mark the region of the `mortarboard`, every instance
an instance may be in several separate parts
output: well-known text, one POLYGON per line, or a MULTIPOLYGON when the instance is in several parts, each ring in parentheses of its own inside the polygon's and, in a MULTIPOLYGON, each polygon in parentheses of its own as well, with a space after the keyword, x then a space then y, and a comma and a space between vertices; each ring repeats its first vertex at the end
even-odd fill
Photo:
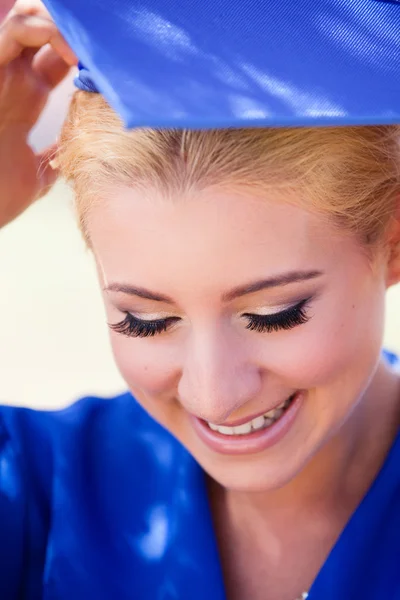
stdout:
POLYGON ((269 126, 310 126, 400 123, 400 0, 44 0, 56 23, 82 63, 77 85, 83 89, 100 91, 128 126, 203 128, 269 126))

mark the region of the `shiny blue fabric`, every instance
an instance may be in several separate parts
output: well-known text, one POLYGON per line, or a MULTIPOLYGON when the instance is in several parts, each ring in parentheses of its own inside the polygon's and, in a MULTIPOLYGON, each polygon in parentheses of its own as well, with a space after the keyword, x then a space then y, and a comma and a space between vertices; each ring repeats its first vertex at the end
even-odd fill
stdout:
POLYGON ((393 0, 276 0, 271 2, 253 0, 44 0, 58 25, 85 67, 77 83, 82 89, 99 90, 129 126, 208 128, 217 127, 279 126, 400 123, 400 2, 393 0))
MULTIPOLYGON (((173 437, 147 415, 129 393, 110 400, 86 398, 64 410, 53 412, 38 412, 22 408, 0 407, 0 600, 221 600, 225 598, 218 555, 207 498, 204 474, 198 465, 173 437)), ((379 475, 345 529, 313 585, 309 600, 399 600, 400 593, 400 437, 399 433, 379 475)), ((387 355, 388 360, 395 364, 395 355, 387 355)))
POLYGON ((218 558, 205 491, 203 472, 181 446, 146 414, 128 393, 110 401, 87 397, 68 409, 57 412, 37 412, 25 409, 4 407, 0 410, 0 600, 144 600, 203 599, 223 600, 224 596, 218 558))

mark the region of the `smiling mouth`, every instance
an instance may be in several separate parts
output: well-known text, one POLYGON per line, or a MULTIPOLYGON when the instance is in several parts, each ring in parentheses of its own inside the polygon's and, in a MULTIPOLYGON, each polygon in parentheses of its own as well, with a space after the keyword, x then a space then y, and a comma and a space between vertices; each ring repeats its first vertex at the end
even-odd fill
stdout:
POLYGON ((292 394, 289 398, 275 408, 244 423, 234 426, 219 426, 206 421, 205 422, 211 430, 225 436, 231 436, 235 435, 237 436, 246 435, 266 429, 270 427, 280 419, 291 405, 297 395, 297 392, 292 394))

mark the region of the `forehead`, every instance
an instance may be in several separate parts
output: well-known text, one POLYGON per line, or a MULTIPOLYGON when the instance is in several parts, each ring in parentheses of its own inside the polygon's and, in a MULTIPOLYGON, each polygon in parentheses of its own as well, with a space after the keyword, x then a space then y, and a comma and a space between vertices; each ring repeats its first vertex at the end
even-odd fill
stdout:
MULTIPOLYGON (((256 197, 249 194, 211 189, 195 192, 180 198, 166 199, 158 192, 149 190, 145 193, 129 188, 120 188, 111 192, 91 210, 88 220, 88 228, 95 254, 108 280, 132 280, 143 285, 169 285, 171 273, 176 277, 202 279, 205 285, 217 281, 223 286, 228 286, 252 277, 260 277, 260 266, 265 274, 272 275, 277 272, 296 270, 305 267, 324 268, 337 256, 338 234, 335 227, 327 220, 287 201, 276 193, 267 198, 256 197)), ((344 235, 340 245, 355 243, 344 235)))

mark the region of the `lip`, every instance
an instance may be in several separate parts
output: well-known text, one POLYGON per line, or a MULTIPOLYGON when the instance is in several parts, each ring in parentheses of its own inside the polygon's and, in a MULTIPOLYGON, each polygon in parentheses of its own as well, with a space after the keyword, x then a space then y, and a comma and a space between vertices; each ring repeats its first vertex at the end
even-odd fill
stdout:
POLYGON ((266 428, 256 432, 244 435, 235 435, 227 436, 212 430, 205 421, 190 414, 190 419, 195 430, 202 442, 214 451, 222 454, 239 455, 252 454, 260 452, 276 444, 284 438, 291 428, 304 401, 305 397, 305 391, 299 391, 288 408, 278 420, 272 425, 266 428))

